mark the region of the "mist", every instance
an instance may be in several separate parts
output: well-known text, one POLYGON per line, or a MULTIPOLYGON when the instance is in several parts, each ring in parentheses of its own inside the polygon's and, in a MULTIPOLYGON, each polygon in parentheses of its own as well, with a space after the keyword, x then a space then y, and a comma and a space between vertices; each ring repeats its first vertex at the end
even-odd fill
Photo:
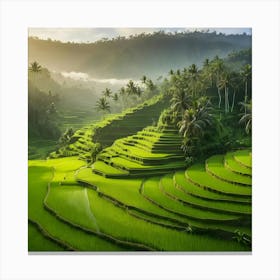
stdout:
MULTIPOLYGON (((101 79, 95 78, 89 75, 88 73, 78 72, 70 71, 72 72, 64 72, 65 71, 61 72, 61 74, 63 77, 72 79, 77 81, 101 83, 102 84, 110 85, 115 86, 123 86, 128 83, 131 78, 123 79, 113 78, 105 79, 101 79)), ((137 83, 140 83, 140 81, 138 80, 133 80, 137 83)))

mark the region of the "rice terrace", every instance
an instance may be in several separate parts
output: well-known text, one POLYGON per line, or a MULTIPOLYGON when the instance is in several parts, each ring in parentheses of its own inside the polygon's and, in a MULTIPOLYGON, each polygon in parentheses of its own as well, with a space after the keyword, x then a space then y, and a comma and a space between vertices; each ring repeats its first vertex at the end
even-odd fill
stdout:
POLYGON ((28 93, 28 252, 78 251, 85 252, 139 252, 143 251, 194 252, 250 252, 252 248, 252 105, 251 30, 243 28, 205 29, 162 28, 128 29, 106 28, 78 29, 92 35, 85 41, 66 40, 74 29, 53 30, 53 37, 46 38, 44 28, 30 28, 29 32, 28 93), (54 34, 69 34, 59 39, 54 34), (101 39, 100 34, 107 34, 106 38, 101 39))

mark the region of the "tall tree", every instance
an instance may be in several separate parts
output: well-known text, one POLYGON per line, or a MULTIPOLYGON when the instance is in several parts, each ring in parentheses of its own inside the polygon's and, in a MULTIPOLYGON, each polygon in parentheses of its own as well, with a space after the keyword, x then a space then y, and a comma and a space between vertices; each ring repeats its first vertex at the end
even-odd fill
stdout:
POLYGON ((202 97, 204 98, 200 100, 199 99, 194 102, 192 107, 184 111, 183 120, 178 123, 179 127, 179 132, 184 136, 182 147, 185 153, 189 153, 191 148, 192 150, 195 142, 198 143, 204 135, 207 128, 212 125, 212 117, 211 112, 212 108, 209 101, 206 97, 202 97))
POLYGON ((132 80, 130 80, 126 86, 126 91, 128 95, 135 95, 137 91, 137 87, 136 86, 132 80))
POLYGON ((245 130, 248 135, 251 132, 252 128, 252 100, 249 101, 251 102, 246 103, 242 102, 240 103, 241 107, 244 111, 244 112, 241 117, 239 121, 240 124, 244 124, 245 126, 245 130))
POLYGON ((107 97, 111 97, 112 93, 111 89, 107 88, 106 87, 104 91, 102 91, 102 92, 105 98, 107 97))
POLYGON ((105 97, 101 97, 97 102, 96 104, 96 108, 97 110, 102 112, 103 113, 103 117, 106 112, 110 112, 110 107, 109 103, 106 99, 105 97))
POLYGON ((114 93, 114 96, 113 94, 112 98, 114 101, 118 101, 119 97, 118 93, 114 93))
POLYGON ((29 71, 34 73, 38 73, 42 71, 42 67, 40 66, 38 62, 34 61, 34 62, 30 64, 29 71))
POLYGON ((229 90, 230 80, 230 76, 229 72, 225 71, 224 71, 220 77, 219 83, 218 85, 220 89, 224 89, 224 107, 225 113, 228 113, 229 111, 229 90))
POLYGON ((145 84, 146 84, 147 78, 144 74, 141 79, 142 83, 145 84))
POLYGON ((220 82, 221 76, 225 68, 223 60, 216 56, 212 62, 211 63, 211 68, 215 77, 216 82, 216 86, 219 100, 218 103, 218 107, 221 108, 221 101, 222 101, 219 84, 220 82))
POLYGON ((235 104, 236 94, 236 93, 240 86, 240 75, 236 72, 231 72, 230 75, 230 83, 232 87, 233 91, 232 102, 231 108, 231 112, 233 112, 235 104))
POLYGON ((189 90, 192 94, 194 97, 198 96, 198 95, 201 85, 200 75, 197 66, 194 64, 193 64, 189 67, 188 72, 188 80, 189 90))
POLYGON ((183 117, 185 110, 189 108, 191 104, 192 100, 192 99, 189 94, 187 94, 186 90, 178 88, 175 88, 171 99, 171 108, 172 110, 177 112, 183 117))
MULTIPOLYGON (((248 95, 248 84, 250 83, 252 74, 252 68, 250 64, 247 64, 243 66, 240 73, 243 81, 244 83, 244 102, 245 104, 247 103, 248 95)), ((247 107, 245 106, 244 109, 245 115, 246 113, 247 107)))
POLYGON ((38 75, 42 70, 42 68, 37 61, 35 61, 31 63, 29 69, 28 67, 29 72, 33 74, 34 80, 35 81, 38 79, 34 77, 37 77, 38 75))

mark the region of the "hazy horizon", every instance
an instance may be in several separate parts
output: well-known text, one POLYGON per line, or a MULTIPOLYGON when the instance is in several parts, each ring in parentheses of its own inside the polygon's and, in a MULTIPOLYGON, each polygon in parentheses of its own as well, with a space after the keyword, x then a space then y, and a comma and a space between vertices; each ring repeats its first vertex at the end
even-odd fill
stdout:
POLYGON ((177 28, 171 27, 173 28, 29 28, 28 33, 28 37, 38 37, 39 39, 48 40, 46 39, 58 40, 62 42, 67 42, 84 43, 95 42, 104 38, 110 39, 115 38, 119 36, 129 37, 130 35, 134 35, 144 33, 148 34, 159 31, 164 31, 167 33, 200 31, 204 31, 209 30, 209 32, 213 32, 222 33, 227 35, 234 34, 240 34, 245 33, 251 36, 251 28, 177 28))

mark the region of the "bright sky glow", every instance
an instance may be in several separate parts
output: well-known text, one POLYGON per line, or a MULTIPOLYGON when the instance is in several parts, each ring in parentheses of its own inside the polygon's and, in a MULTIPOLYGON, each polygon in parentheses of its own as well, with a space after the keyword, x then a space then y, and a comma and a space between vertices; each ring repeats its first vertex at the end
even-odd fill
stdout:
POLYGON ((210 32, 214 31, 223 33, 228 34, 241 34, 244 32, 251 35, 251 28, 175 28, 170 28, 29 28, 29 36, 34 36, 38 37, 42 39, 48 39, 59 40, 63 42, 94 42, 99 40, 103 38, 108 38, 110 39, 119 36, 123 36, 127 37, 131 35, 143 33, 152 33, 156 31, 163 30, 166 32, 175 32, 192 31, 196 30, 200 31, 209 29, 210 32))

